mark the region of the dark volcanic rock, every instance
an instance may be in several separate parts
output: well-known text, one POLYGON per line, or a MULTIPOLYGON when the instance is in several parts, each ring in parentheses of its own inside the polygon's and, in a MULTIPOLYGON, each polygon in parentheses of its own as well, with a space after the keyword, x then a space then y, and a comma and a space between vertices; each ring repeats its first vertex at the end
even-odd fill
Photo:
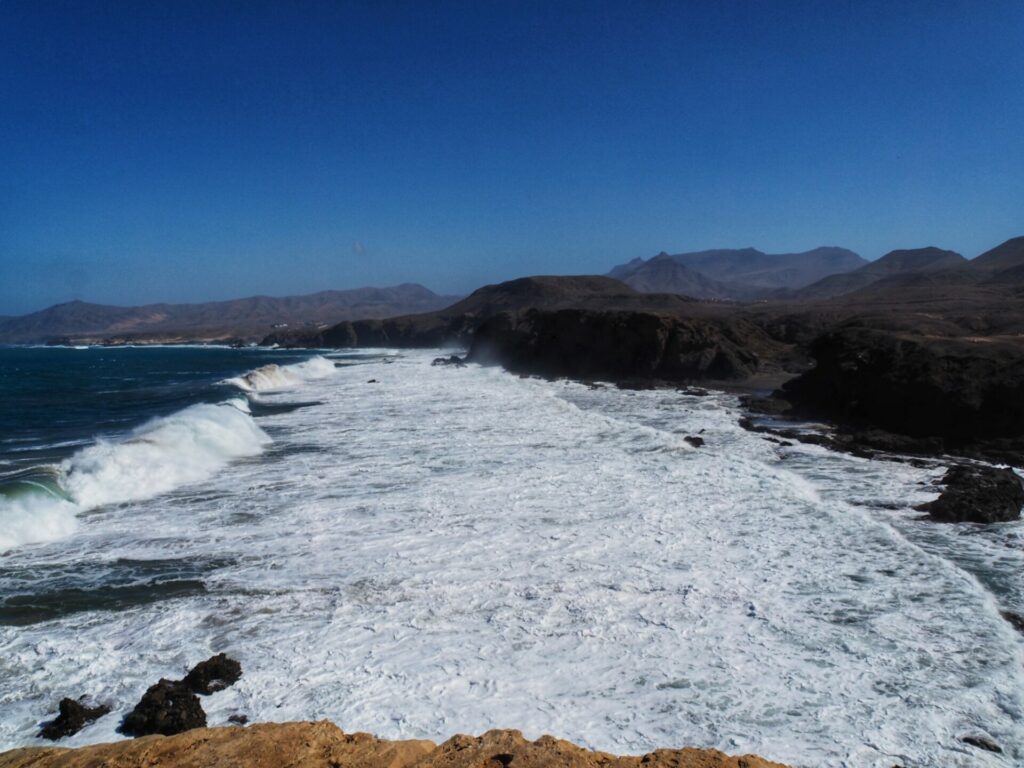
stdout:
POLYGON ((748 395, 740 398, 741 404, 748 410, 755 413, 767 415, 784 415, 789 413, 792 409, 792 404, 787 400, 781 397, 772 396, 768 397, 748 395))
POLYGON ((811 347, 817 366, 783 386, 786 395, 800 411, 829 417, 846 424, 877 427, 892 432, 919 437, 941 437, 955 445, 980 439, 1013 437, 1024 433, 1024 346, 1017 340, 932 338, 852 326, 825 333, 811 347))
POLYGON ((943 452, 944 442, 941 438, 931 437, 914 437, 892 433, 883 430, 869 429, 841 435, 841 441, 846 443, 851 450, 860 449, 868 449, 898 454, 921 454, 932 455, 943 452))
POLYGON ((120 730, 126 735, 138 737, 152 734, 173 735, 192 729, 206 726, 206 716, 198 697, 184 682, 161 679, 158 683, 150 687, 131 713, 125 718, 120 730))
POLYGON ((1004 619, 1016 630, 1024 635, 1024 615, 1019 614, 1011 611, 1002 611, 1001 614, 1004 619))
POLYGON ((554 311, 530 310, 524 313, 501 313, 484 322, 477 330, 467 360, 474 362, 500 364, 512 372, 591 380, 645 380, 681 381, 706 379, 733 380, 748 377, 757 370, 760 360, 753 348, 771 343, 760 329, 744 321, 683 318, 647 312, 565 309, 554 311))
POLYGON ((44 724, 39 733, 39 737, 54 740, 73 735, 79 731, 89 723, 107 714, 111 711, 109 706, 101 705, 94 707, 89 707, 74 699, 64 698, 59 704, 59 714, 57 718, 44 724))
POLYGON ((695 436, 688 436, 684 438, 685 442, 694 447, 701 447, 705 444, 705 440, 703 438, 695 436))
POLYGON ((980 736, 965 736, 960 740, 969 745, 994 753, 1002 753, 1001 747, 986 737, 980 736))
POLYGON ((982 466, 957 465, 949 469, 942 481, 946 488, 936 501, 921 505, 918 509, 928 512, 933 519, 944 522, 971 522, 984 524, 1017 520, 1024 502, 1024 481, 1011 469, 982 466))
POLYGON ((232 685, 239 680, 242 674, 241 664, 237 661, 228 657, 223 652, 195 665, 182 681, 192 692, 208 695, 232 685))
POLYGON ((435 358, 432 362, 432 366, 451 366, 459 368, 465 367, 465 363, 464 360, 456 355, 452 355, 446 358, 444 357, 435 358))

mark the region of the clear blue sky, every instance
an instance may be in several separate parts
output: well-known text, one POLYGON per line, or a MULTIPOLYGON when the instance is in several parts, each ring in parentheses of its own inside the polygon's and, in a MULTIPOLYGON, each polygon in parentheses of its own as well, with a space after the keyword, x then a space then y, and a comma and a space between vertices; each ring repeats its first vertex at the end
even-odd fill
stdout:
POLYGON ((599 273, 633 257, 718 246, 788 251, 834 243, 874 259, 892 248, 937 245, 972 255, 1024 231, 1024 4, 1020 0, 737 2, 365 2, 74 2, 3 0, 0 4, 0 314, 20 313, 74 298, 119 304, 210 299, 418 281, 440 292, 466 292, 483 283, 534 273, 599 273))

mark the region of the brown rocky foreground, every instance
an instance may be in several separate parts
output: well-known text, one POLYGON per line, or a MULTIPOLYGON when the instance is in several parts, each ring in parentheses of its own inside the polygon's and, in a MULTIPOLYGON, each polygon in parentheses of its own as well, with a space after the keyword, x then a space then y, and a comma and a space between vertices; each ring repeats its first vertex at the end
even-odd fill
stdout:
POLYGON ((163 768, 235 768, 298 768, 303 767, 344 768, 538 768, 549 765, 564 768, 733 768, 786 768, 755 756, 732 757, 715 750, 686 749, 660 749, 647 755, 623 757, 586 750, 571 743, 545 735, 531 743, 515 730, 492 730, 478 737, 457 735, 440 745, 424 740, 386 741, 364 733, 347 734, 328 721, 195 729, 172 737, 152 736, 127 741, 69 749, 52 747, 19 749, 0 754, 0 768, 138 768, 156 766, 163 768))

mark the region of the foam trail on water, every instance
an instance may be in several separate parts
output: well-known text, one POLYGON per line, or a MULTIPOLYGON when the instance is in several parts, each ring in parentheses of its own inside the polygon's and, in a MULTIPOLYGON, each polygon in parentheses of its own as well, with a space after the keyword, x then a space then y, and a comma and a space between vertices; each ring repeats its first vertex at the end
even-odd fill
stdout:
POLYGON ((233 385, 246 392, 260 392, 275 391, 293 388, 306 381, 324 378, 335 373, 335 365, 321 355, 299 363, 287 365, 270 364, 256 369, 240 376, 227 379, 222 383, 233 385))
POLYGON ((107 504, 144 500, 211 477, 233 459, 258 455, 271 440, 250 415, 248 405, 242 398, 218 404, 196 404, 168 416, 153 419, 137 428, 126 438, 115 441, 102 440, 77 452, 61 464, 57 476, 60 489, 67 497, 42 489, 35 493, 23 493, 0 496, 0 550, 65 538, 73 533, 77 525, 76 515, 80 512, 107 504))

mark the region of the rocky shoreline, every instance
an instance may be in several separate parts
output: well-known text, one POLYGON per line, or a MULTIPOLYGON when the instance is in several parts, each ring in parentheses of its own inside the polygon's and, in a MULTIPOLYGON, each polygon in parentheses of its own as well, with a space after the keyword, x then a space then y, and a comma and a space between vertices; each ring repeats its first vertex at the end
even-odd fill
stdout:
POLYGON ((348 734, 329 721, 193 729, 173 736, 148 736, 132 740, 69 749, 54 747, 17 749, 0 754, 0 768, 139 768, 158 765, 164 768, 219 768, 225 766, 246 766, 250 768, 435 768, 537 768, 557 765, 566 768, 743 768, 786 768, 782 765, 753 755, 729 756, 719 751, 692 748, 660 749, 642 756, 620 756, 592 751, 546 735, 532 742, 516 730, 492 730, 478 737, 457 735, 439 745, 427 740, 388 741, 363 733, 348 734))
MULTIPOLYGON (((87 767, 132 768, 159 765, 167 768, 234 765, 267 768, 303 766, 386 768, 500 768, 560 765, 572 768, 659 768, 786 768, 751 754, 734 758, 714 749, 660 749, 646 755, 622 757, 591 751, 547 735, 530 742, 517 730, 492 730, 478 737, 456 735, 439 745, 427 740, 388 741, 363 733, 347 734, 330 721, 248 725, 248 717, 237 713, 229 718, 229 726, 207 727, 207 718, 199 698, 231 686, 242 677, 242 665, 222 652, 194 666, 181 680, 162 679, 147 689, 136 707, 123 718, 117 731, 133 739, 74 748, 26 747, 0 753, 0 768, 83 768, 87 767)), ((60 702, 58 717, 42 724, 38 737, 58 742, 112 712, 108 704, 89 705, 87 696, 77 700, 66 698, 60 702)))

